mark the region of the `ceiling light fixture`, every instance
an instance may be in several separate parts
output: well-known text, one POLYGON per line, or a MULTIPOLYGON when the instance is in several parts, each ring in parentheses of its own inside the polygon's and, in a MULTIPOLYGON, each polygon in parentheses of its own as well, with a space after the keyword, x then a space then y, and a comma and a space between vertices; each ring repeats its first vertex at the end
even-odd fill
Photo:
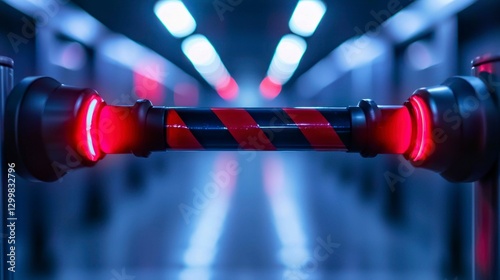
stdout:
POLYGON ((181 38, 188 36, 194 32, 196 28, 196 23, 194 19, 182 1, 178 0, 164 0, 156 3, 154 10, 156 15, 160 20, 166 28, 174 37, 181 38))
POLYGON ((289 23, 290 30, 296 34, 304 37, 308 37, 312 35, 316 30, 326 11, 326 5, 322 1, 318 0, 302 0, 298 2, 298 3, 293 13, 289 23))

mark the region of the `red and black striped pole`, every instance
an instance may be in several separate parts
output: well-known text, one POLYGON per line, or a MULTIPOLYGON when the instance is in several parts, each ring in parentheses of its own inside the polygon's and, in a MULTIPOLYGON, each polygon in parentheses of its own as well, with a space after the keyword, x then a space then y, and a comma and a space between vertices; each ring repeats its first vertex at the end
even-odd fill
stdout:
POLYGON ((450 181, 473 181, 482 177, 496 159, 500 138, 497 128, 500 122, 500 114, 484 83, 477 77, 453 77, 438 87, 423 88, 415 92, 403 106, 379 106, 370 100, 361 100, 357 106, 330 108, 183 108, 155 107, 148 100, 139 100, 132 106, 120 106, 108 105, 94 90, 69 87, 47 77, 34 77, 25 79, 13 89, 7 101, 5 121, 7 157, 19 162, 17 171, 34 180, 50 181, 57 180, 69 170, 94 164, 107 154, 131 153, 145 157, 155 151, 178 150, 260 150, 264 151, 287 150, 343 151, 359 153, 368 157, 380 154, 402 154, 415 165, 436 171, 450 181))
POLYGON ((374 156, 378 154, 405 154, 416 158, 422 154, 426 142, 416 124, 421 123, 426 112, 422 113, 410 102, 400 106, 379 106, 370 100, 362 100, 357 106, 338 108, 182 108, 154 107, 148 100, 139 100, 132 106, 122 106, 108 105, 95 90, 69 87, 47 77, 34 77, 25 79, 13 89, 7 105, 6 126, 10 158, 23 159, 18 168, 19 172, 34 180, 51 181, 56 180, 72 169, 93 165, 107 154, 131 153, 145 157, 155 151, 178 150, 260 150, 264 151, 291 150, 343 151, 360 153, 365 156, 374 156))
POLYGON ((182 108, 152 107, 150 101, 138 101, 134 107, 108 106, 101 100, 94 129, 89 131, 91 138, 83 136, 79 150, 83 151, 89 159, 97 159, 101 156, 88 153, 88 138, 103 154, 126 153, 132 152, 138 155, 147 156, 151 151, 172 150, 258 150, 264 151, 287 150, 304 150, 360 152, 368 156, 381 153, 392 154, 403 154, 409 149, 412 130, 410 112, 406 106, 377 106, 373 101, 363 100, 359 106, 340 108, 182 108), (114 124, 107 128, 106 123, 114 124))
POLYGON ((202 150, 206 149, 225 150, 245 149, 254 150, 334 150, 343 151, 347 150, 350 142, 350 113, 345 109, 284 109, 280 108, 260 109, 249 108, 245 109, 216 108, 210 109, 173 109, 166 109, 166 141, 168 149, 195 150, 202 150))
MULTIPOLYGON (((474 61, 474 77, 451 77, 441 85, 417 90, 403 106, 377 106, 372 100, 362 100, 357 106, 341 108, 181 108, 153 107, 150 101, 140 100, 133 106, 108 106, 94 90, 69 87, 47 77, 27 77, 11 91, 5 106, 4 126, 6 162, 15 163, 16 171, 26 178, 36 181, 54 181, 62 177, 67 171, 94 164, 106 154, 131 153, 140 156, 147 156, 153 151, 178 150, 306 150, 358 152, 365 156, 374 156, 378 154, 403 154, 413 165, 438 172, 446 179, 453 182, 476 182, 475 225, 475 275, 477 279, 499 279, 500 267, 498 168, 500 155, 500 76, 500 57, 483 57, 474 61)), ((13 62, 3 59, 6 66, 11 67, 13 62)))

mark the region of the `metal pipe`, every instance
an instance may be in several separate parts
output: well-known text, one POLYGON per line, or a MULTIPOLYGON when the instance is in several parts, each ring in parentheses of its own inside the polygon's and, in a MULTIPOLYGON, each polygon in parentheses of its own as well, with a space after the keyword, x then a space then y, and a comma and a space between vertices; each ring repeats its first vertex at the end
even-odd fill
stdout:
POLYGON ((378 106, 373 100, 361 100, 357 106, 338 108, 182 108, 154 107, 149 100, 140 100, 131 106, 120 106, 108 105, 95 90, 69 87, 47 77, 31 77, 23 80, 13 90, 8 100, 5 122, 7 135, 7 158, 18 159, 16 172, 27 178, 46 181, 56 180, 70 170, 93 165, 108 154, 132 153, 146 158, 151 152, 171 150, 304 150, 357 152, 365 156, 374 156, 378 154, 405 154, 410 150, 409 159, 413 158, 414 150, 423 151, 425 139, 413 128, 432 117, 427 113, 420 112, 417 118, 413 97, 406 104, 397 106, 378 106))
MULTIPOLYGON (((128 153, 133 152, 143 147, 150 151, 173 150, 257 150, 265 151, 284 150, 303 150, 359 152, 370 149, 370 153, 403 154, 409 148, 412 130, 409 110, 404 106, 378 106, 371 101, 360 102, 378 112, 378 116, 374 116, 373 124, 368 129, 365 114, 360 107, 328 108, 180 108, 155 107, 147 109, 149 114, 138 114, 139 108, 151 106, 146 102, 139 102, 137 106, 130 107, 105 105, 98 109, 99 113, 96 135, 99 140, 94 146, 105 154, 128 153), (146 128, 134 124, 147 123, 151 117, 146 116, 156 111, 152 127, 146 128), (137 115, 144 115, 145 120, 137 120, 137 115), (145 135, 150 135, 149 139, 141 139, 145 135), (109 129, 106 124, 113 124, 109 129)), ((82 137, 83 143, 85 148, 88 137, 82 137)))
MULTIPOLYGON (((474 184, 474 244, 474 276, 476 280, 496 280, 500 279, 500 260, 499 256, 500 248, 500 237, 499 226, 500 222, 499 195, 499 164, 498 157, 496 162, 488 173, 474 184)), ((492 98, 496 103, 497 107, 500 106, 498 93, 500 92, 500 57, 485 56, 477 58, 473 62, 473 75, 481 78, 487 86, 492 98)))
MULTIPOLYGON (((7 227, 7 220, 8 216, 7 205, 8 190, 7 185, 7 162, 4 153, 4 123, 0 121, 0 144, 2 148, 0 148, 0 155, 1 163, 0 174, 2 182, 2 188, 0 200, 0 213, 1 221, 0 221, 2 237, 1 245, 2 247, 0 259, 0 279, 6 280, 13 279, 14 273, 8 269, 10 265, 8 262, 10 257, 6 255, 10 253, 10 246, 8 236, 4 235, 11 232, 7 227)), ((14 64, 13 60, 7 57, 0 56, 0 117, 4 120, 5 105, 7 97, 13 86, 13 68, 14 64)))
POLYGON ((202 109, 179 109, 171 108, 165 109, 166 117, 165 125, 167 149, 184 150, 235 150, 239 149, 262 150, 316 150, 349 151, 351 144, 351 131, 350 114, 347 108, 323 108, 313 109, 283 108, 258 109, 250 108, 230 109, 224 108, 202 109))
POLYGON ((5 123, 8 158, 19 159, 16 171, 26 177, 34 180, 53 181, 58 179, 70 170, 93 165, 107 154, 130 153, 145 157, 155 151, 178 150, 308 150, 357 152, 369 158, 378 154, 403 154, 413 165, 438 172, 449 181, 457 182, 476 181, 488 172, 500 153, 500 134, 497 129, 500 124, 500 113, 493 101, 484 82, 475 77, 452 77, 439 86, 418 89, 402 106, 378 106, 373 100, 361 100, 357 106, 338 108, 181 108, 155 107, 148 100, 140 100, 131 106, 110 106, 92 89, 68 87, 49 77, 31 77, 23 80, 13 89, 7 101, 5 123))

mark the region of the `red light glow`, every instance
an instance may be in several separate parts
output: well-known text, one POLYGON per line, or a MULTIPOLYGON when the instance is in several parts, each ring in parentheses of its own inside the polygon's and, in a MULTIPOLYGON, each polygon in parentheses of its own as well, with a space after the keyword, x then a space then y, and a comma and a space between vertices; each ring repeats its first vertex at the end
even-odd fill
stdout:
POLYGON ((374 137, 373 141, 375 141, 377 147, 379 147, 379 153, 388 154, 404 154, 410 147, 412 135, 412 123, 409 110, 404 106, 380 106, 381 115, 381 119, 377 126, 375 126, 374 137))
POLYGON ((99 142, 101 150, 105 153, 110 154, 129 153, 137 135, 137 134, 134 130, 134 119, 131 111, 133 107, 127 106, 111 106, 107 105, 102 108, 99 119, 99 129, 100 135, 99 142))
POLYGON ((151 63, 147 63, 141 64, 135 68, 133 75, 133 79, 135 88, 135 92, 138 98, 142 99, 146 99, 150 100, 153 104, 158 105, 164 103, 165 99, 165 95, 164 86, 160 82, 165 74, 165 71, 159 63, 149 62, 151 63))
POLYGON ((99 102, 95 99, 93 99, 90 103, 86 118, 86 134, 88 150, 91 156, 92 161, 96 156, 96 154, 91 134, 92 124, 92 120, 95 114, 97 102, 99 102))
POLYGON ((275 155, 265 158, 263 165, 263 177, 264 189, 268 197, 272 199, 276 199, 278 197, 283 196, 283 192, 285 191, 286 179, 284 164, 282 158, 278 155, 275 155))
POLYGON ((432 148, 432 144, 433 144, 430 133, 431 131, 431 116, 427 106, 424 100, 419 95, 415 95, 410 98, 410 103, 413 109, 415 125, 415 130, 412 149, 409 155, 412 160, 416 162, 423 160, 428 156, 429 152, 432 148))
POLYGON ((217 93, 225 100, 234 100, 238 95, 239 88, 235 80, 231 77, 230 77, 228 81, 223 81, 222 84, 217 85, 216 88, 217 93))
POLYGON ((89 161, 96 161, 100 159, 102 155, 99 145, 98 140, 98 131, 97 122, 102 104, 104 103, 101 97, 97 95, 92 95, 91 97, 84 101, 82 108, 79 113, 78 117, 77 138, 77 146, 83 156, 84 155, 89 161))
POLYGON ((260 90, 264 98, 272 100, 273 99, 277 97, 280 93, 282 89, 282 85, 278 83, 272 81, 271 78, 267 77, 261 82, 260 86, 260 90))
POLYGON ((478 70, 479 73, 483 72, 490 73, 490 74, 493 73, 494 69, 493 71, 493 64, 491 63, 487 63, 477 66, 478 70))
POLYGON ((492 250, 494 250, 495 246, 495 236, 497 233, 494 226, 495 222, 495 217, 494 210, 491 205, 489 201, 490 199, 483 196, 484 194, 478 197, 479 200, 487 200, 485 201, 478 201, 479 208, 476 214, 477 219, 480 226, 476 228, 476 232, 475 233, 476 237, 475 246, 476 262, 478 270, 485 275, 490 271, 493 261, 491 258, 492 254, 492 250))

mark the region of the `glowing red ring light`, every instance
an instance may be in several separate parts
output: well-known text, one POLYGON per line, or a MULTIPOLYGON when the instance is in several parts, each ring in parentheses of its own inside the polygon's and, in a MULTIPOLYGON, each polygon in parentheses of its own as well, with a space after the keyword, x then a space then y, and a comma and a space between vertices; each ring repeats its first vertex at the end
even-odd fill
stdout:
POLYGON ((99 144, 98 137, 97 138, 98 130, 97 124, 98 122, 98 117, 101 107, 104 102, 100 96, 96 95, 93 95, 85 101, 79 115, 79 124, 78 133, 80 142, 78 143, 81 150, 86 158, 91 161, 97 161, 101 158, 102 154, 99 144))
POLYGON ((429 155, 429 151, 431 150, 432 142, 430 135, 431 127, 431 116, 426 103, 420 96, 415 95, 410 98, 410 103, 413 109, 414 117, 415 124, 414 143, 409 156, 411 160, 415 161, 415 162, 423 160, 429 155))
POLYGON ((86 135, 88 148, 92 161, 96 156, 96 154, 91 134, 92 124, 92 120, 96 110, 97 103, 98 103, 97 99, 92 99, 90 103, 86 118, 86 135))

